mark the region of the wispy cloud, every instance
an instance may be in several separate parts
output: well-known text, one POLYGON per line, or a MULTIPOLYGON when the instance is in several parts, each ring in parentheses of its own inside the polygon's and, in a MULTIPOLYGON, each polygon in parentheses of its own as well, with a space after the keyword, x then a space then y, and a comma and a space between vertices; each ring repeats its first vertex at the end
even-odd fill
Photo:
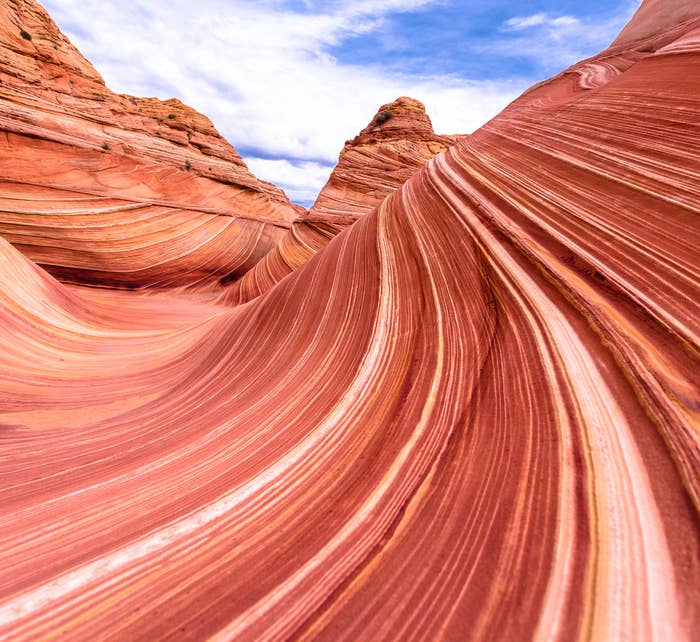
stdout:
POLYGON ((252 172, 261 179, 272 181, 279 185, 284 185, 286 193, 292 201, 306 205, 312 203, 327 180, 333 166, 311 161, 293 161, 285 159, 266 159, 253 157, 248 159, 247 163, 252 172))
POLYGON ((580 24, 580 20, 574 16, 566 15, 555 17, 551 17, 546 13, 543 12, 525 16, 509 18, 504 24, 504 29, 517 31, 544 25, 551 27, 565 27, 580 24))
POLYGON ((509 56, 515 58, 532 60, 549 73, 554 73, 567 67, 607 47, 626 23, 639 4, 634 0, 627 0, 620 3, 612 12, 590 16, 558 15, 542 12, 529 15, 512 17, 501 24, 500 29, 501 35, 488 42, 477 43, 474 49, 485 55, 509 56))

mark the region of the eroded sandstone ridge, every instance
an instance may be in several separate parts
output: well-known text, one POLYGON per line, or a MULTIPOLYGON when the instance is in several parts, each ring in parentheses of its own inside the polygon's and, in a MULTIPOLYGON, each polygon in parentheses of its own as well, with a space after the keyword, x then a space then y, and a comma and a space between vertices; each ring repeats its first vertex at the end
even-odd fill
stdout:
POLYGON ((365 129, 353 139, 347 142, 340 154, 338 163, 310 211, 310 218, 335 221, 353 221, 369 212, 388 195, 392 193, 433 157, 453 144, 454 138, 435 134, 430 120, 422 103, 409 97, 402 97, 381 107, 365 129))
POLYGON ((63 35, 45 11, 32 0, 8 0, 0 5, 0 234, 53 273, 70 280, 129 287, 218 284, 218 279, 239 277, 277 243, 297 215, 286 196, 279 189, 252 176, 234 148, 218 134, 210 120, 178 101, 118 95, 108 90, 99 74, 63 35))
POLYGON ((432 158, 466 136, 454 137, 436 135, 422 103, 410 97, 402 97, 381 107, 365 129, 352 140, 347 141, 339 157, 338 163, 309 212, 298 219, 270 252, 239 281, 235 282, 220 295, 220 302, 244 303, 267 291, 283 278, 302 265, 323 248, 339 233, 372 210, 405 182, 432 158))
MULTIPOLYGON (((631 38, 535 87, 482 129, 440 155, 264 295, 236 308, 198 302, 169 291, 147 294, 62 285, 4 240, 0 248, 0 638, 12 640, 64 639, 368 640, 647 640, 692 642, 700 637, 700 295, 700 181, 700 11, 700 7, 651 33, 631 23, 631 38)), ((650 11, 675 5, 656 1, 642 5, 643 27, 650 11)))

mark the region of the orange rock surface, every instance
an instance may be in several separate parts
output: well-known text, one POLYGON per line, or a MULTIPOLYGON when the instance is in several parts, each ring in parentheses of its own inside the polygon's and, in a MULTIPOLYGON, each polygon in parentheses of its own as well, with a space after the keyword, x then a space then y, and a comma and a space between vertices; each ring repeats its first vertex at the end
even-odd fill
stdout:
POLYGON ((339 157, 338 164, 308 214, 314 219, 346 222, 367 214, 380 202, 399 187, 429 160, 453 144, 453 138, 436 135, 423 104, 409 97, 401 97, 391 103, 382 106, 367 127, 355 138, 347 142, 339 157))
POLYGON ((339 234, 309 261, 254 301, 233 308, 195 301, 175 292, 122 292, 62 285, 5 241, 0 244, 0 638, 11 640, 65 639, 362 640, 647 640, 692 642, 700 637, 700 260, 700 74, 700 14, 638 39, 626 40, 531 90, 470 138, 437 156, 380 205, 339 234))
POLYGON ((210 120, 175 99, 166 101, 115 94, 105 87, 103 79, 61 33, 46 12, 32 0, 14 0, 0 5, 0 234, 53 273, 70 280, 128 287, 218 284, 219 279, 240 277, 277 243, 297 215, 289 200, 279 189, 252 176, 234 148, 218 134, 210 120))
POLYGON ((432 158, 466 136, 454 137, 436 135, 422 103, 410 97, 402 97, 390 103, 383 105, 364 130, 355 138, 347 142, 340 154, 338 163, 307 215, 302 215, 269 253, 240 280, 234 283, 221 294, 219 301, 236 304, 248 301, 267 291, 283 278, 302 265, 328 244, 331 239, 362 216, 367 214, 405 182, 432 158))

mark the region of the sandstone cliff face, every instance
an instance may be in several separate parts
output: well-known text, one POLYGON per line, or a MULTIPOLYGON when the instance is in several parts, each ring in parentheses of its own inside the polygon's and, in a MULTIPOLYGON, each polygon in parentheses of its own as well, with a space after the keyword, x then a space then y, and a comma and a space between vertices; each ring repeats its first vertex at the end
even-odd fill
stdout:
POLYGON ((271 248, 298 214, 280 189, 254 178, 232 146, 217 133, 210 120, 178 101, 117 95, 107 89, 101 77, 61 33, 43 9, 32 0, 10 0, 0 8, 0 233, 33 259, 65 278, 102 284, 137 286, 194 284, 242 274, 271 248))
POLYGON ((228 288, 221 296, 220 301, 228 303, 243 303, 262 294, 304 263, 325 246, 332 238, 361 217, 367 214, 405 182, 431 159, 463 137, 442 136, 435 134, 423 104, 413 98, 401 97, 391 103, 383 105, 365 129, 354 139, 347 141, 339 157, 338 163, 307 215, 303 215, 273 249, 242 279, 228 288))
POLYGON ((637 40, 645 39, 653 41, 659 36, 664 37, 664 33, 674 29, 685 31, 686 24, 700 16, 700 6, 696 0, 676 0, 672 2, 668 0, 644 0, 633 18, 614 41, 612 45, 630 44, 637 40))
POLYGON ((69 640, 182 638, 223 640, 304 639, 343 641, 639 640, 692 642, 700 637, 700 260, 700 153, 700 17, 606 51, 528 92, 485 127, 428 163, 379 206, 339 234, 310 260, 262 296, 235 309, 193 301, 170 291, 149 294, 64 286, 0 239, 0 639, 27 641, 62 636, 69 640))

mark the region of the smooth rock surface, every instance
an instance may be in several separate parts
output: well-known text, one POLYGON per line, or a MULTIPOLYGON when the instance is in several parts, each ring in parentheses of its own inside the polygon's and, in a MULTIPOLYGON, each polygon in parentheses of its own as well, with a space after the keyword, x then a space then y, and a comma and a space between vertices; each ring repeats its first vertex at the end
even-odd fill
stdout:
POLYGON ((700 145, 700 19, 610 49, 535 87, 466 141, 437 156, 369 214, 359 218, 293 273, 253 301, 233 308, 195 301, 178 293, 115 292, 61 285, 6 242, 0 248, 0 639, 48 639, 379 640, 648 640, 690 642, 700 637, 700 295, 700 145))

